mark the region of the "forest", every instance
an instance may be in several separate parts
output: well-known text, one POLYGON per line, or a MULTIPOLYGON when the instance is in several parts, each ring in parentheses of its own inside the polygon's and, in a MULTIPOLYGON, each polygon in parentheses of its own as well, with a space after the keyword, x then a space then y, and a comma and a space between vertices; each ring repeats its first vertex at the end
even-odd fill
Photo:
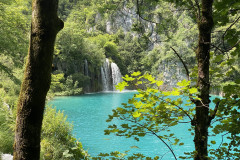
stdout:
POLYGON ((112 135, 138 141, 150 134, 166 147, 172 159, 217 160, 239 160, 240 154, 240 31, 240 0, 80 0, 0 0, 0 159, 5 160, 3 155, 12 155, 10 159, 19 160, 40 160, 121 159, 164 159, 165 153, 149 155, 128 152, 116 151, 109 153, 90 153, 91 148, 86 149, 82 140, 75 135, 75 124, 68 120, 69 115, 56 107, 47 103, 58 97, 76 97, 101 92, 134 91, 133 96, 119 106, 115 106, 105 120, 108 126, 102 131, 103 135, 112 135), (185 123, 189 124, 188 130, 192 137, 193 146, 191 151, 184 151, 185 142, 180 139, 171 129, 185 123), (182 155, 176 154, 172 146, 182 149, 182 155), (209 138, 217 136, 222 137, 215 140, 209 138))

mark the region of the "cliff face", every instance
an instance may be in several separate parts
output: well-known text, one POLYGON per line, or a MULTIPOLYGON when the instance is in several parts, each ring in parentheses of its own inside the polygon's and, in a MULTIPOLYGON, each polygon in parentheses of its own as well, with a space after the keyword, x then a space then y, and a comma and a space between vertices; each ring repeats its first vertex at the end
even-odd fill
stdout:
MULTIPOLYGON (((66 76, 76 74, 78 74, 79 87, 83 87, 84 92, 92 92, 108 90, 114 90, 114 85, 118 81, 114 76, 118 73, 113 72, 111 67, 120 69, 119 73, 128 74, 136 71, 147 72, 152 74, 159 79, 164 81, 166 90, 175 86, 176 83, 186 78, 186 74, 180 61, 171 49, 171 45, 179 47, 178 53, 182 56, 185 61, 189 61, 194 51, 188 48, 192 45, 188 35, 192 34, 191 30, 195 30, 189 21, 189 26, 180 26, 181 22, 187 16, 171 11, 163 12, 162 5, 151 9, 154 14, 151 19, 147 21, 148 16, 140 17, 136 12, 136 8, 134 5, 130 7, 124 4, 116 10, 108 15, 95 10, 93 14, 91 9, 82 11, 77 9, 72 16, 73 20, 69 24, 76 23, 72 26, 80 26, 81 30, 71 35, 72 27, 67 31, 63 32, 61 39, 63 46, 58 56, 56 56, 54 63, 54 67, 58 70, 62 71, 66 76), (115 63, 108 62, 109 71, 105 70, 106 63, 105 58, 115 63), (167 23, 166 17, 173 19, 174 23, 167 23), (86 15, 78 19, 82 20, 76 20, 79 16, 86 15), (61 58, 61 53, 66 55, 61 58), (176 31, 182 27, 182 31, 176 31), (89 12, 89 16, 84 14, 89 12), (78 39, 82 37, 82 41, 78 39), (67 43, 68 47, 64 47, 67 43), (82 29, 85 32, 82 34, 82 29), (80 22, 84 20, 87 22, 80 22)), ((194 61, 189 66, 194 66, 194 61)))
POLYGON ((174 62, 162 61, 162 63, 163 64, 159 65, 158 72, 160 73, 159 76, 161 77, 158 77, 164 81, 164 82, 163 88, 161 89, 165 90, 172 89, 170 88, 176 87, 177 82, 184 80, 182 79, 187 79, 186 72, 182 63, 180 62, 174 62))
MULTIPOLYGON (((148 35, 149 41, 147 51, 150 52, 156 48, 160 48, 165 45, 164 42, 161 42, 164 36, 159 35, 162 33, 157 33, 157 26, 160 22, 160 16, 155 16, 153 21, 147 21, 143 19, 136 14, 136 7, 128 8, 123 6, 122 10, 117 11, 115 14, 110 17, 106 23, 106 32, 110 34, 115 34, 120 28, 126 33, 130 31, 132 36, 139 38, 144 35, 148 35), (135 30, 134 27, 136 24, 140 24, 144 33, 132 32, 135 30)), ((171 51, 172 56, 167 56, 167 58, 160 58, 169 54, 170 47, 169 45, 169 50, 164 51, 159 53, 159 55, 155 55, 155 59, 157 59, 156 63, 159 65, 153 64, 155 68, 154 76, 164 81, 164 89, 170 89, 176 86, 177 82, 184 80, 182 79, 187 79, 186 72, 183 65, 176 55, 171 51)), ((180 54, 184 55, 189 53, 183 47, 183 51, 180 50, 180 54)), ((186 37, 184 47, 189 47, 190 44, 186 37)), ((195 61, 193 60, 189 67, 194 65, 195 61)), ((151 70, 144 70, 147 72, 152 72, 153 66, 151 70)), ((187 59, 192 59, 190 55, 187 59)), ((158 9, 157 7, 154 9, 158 9)))
POLYGON ((151 43, 149 43, 149 47, 148 50, 152 50, 153 49, 155 45, 159 45, 160 39, 160 38, 156 31, 157 30, 156 25, 158 22, 159 24, 159 17, 157 16, 155 16, 154 21, 155 23, 151 22, 153 21, 148 21, 141 18, 136 12, 136 7, 129 8, 125 6, 122 6, 124 7, 120 10, 116 11, 116 13, 110 16, 106 23, 106 32, 110 34, 116 33, 116 32, 121 29, 125 32, 124 33, 130 32, 132 36, 137 37, 139 37, 144 34, 148 35, 148 37, 151 41, 151 43), (135 32, 140 29, 144 33, 135 32))
MULTIPOLYGON (((110 17, 109 18, 106 24, 106 32, 110 34, 112 33, 116 33, 119 29, 123 29, 124 32, 130 32, 134 23, 139 17, 136 13, 135 9, 134 8, 130 9, 125 7, 122 8, 124 9, 117 11, 116 12, 116 13, 110 17)), ((137 34, 132 33, 135 35, 137 34)))

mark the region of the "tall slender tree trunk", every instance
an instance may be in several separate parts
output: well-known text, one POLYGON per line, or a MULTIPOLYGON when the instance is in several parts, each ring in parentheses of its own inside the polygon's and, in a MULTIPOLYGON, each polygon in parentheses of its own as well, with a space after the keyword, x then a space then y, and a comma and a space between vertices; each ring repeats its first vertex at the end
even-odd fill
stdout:
POLYGON ((55 39, 58 32, 62 29, 64 25, 62 21, 57 17, 58 0, 32 0, 32 15, 31 32, 29 52, 25 71, 18 103, 17 110, 16 129, 15 133, 14 154, 14 160, 39 160, 40 156, 40 140, 41 130, 43 115, 45 104, 46 95, 49 89, 51 80, 51 71, 55 39))
POLYGON ((202 0, 201 7, 201 12, 199 16, 198 23, 199 34, 198 47, 196 54, 197 54, 198 70, 198 80, 197 84, 199 88, 200 95, 198 96, 202 99, 200 101, 196 101, 196 106, 195 129, 195 136, 194 140, 195 144, 195 150, 196 152, 194 160, 206 160, 208 155, 207 149, 208 139, 209 116, 209 107, 210 99, 209 101, 210 87, 209 75, 210 55, 211 33, 213 27, 212 6, 213 0, 202 0))

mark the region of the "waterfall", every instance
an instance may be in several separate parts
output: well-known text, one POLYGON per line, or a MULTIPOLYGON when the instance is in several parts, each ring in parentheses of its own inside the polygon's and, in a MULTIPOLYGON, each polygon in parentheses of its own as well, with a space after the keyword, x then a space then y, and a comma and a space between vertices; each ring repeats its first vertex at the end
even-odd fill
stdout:
MULTIPOLYGON (((84 63, 84 75, 88 77, 89 77, 88 63, 88 62, 85 58, 84 63)), ((88 84, 85 86, 84 91, 84 92, 88 92, 86 93, 90 92, 90 85, 91 81, 89 80, 88 84)))
POLYGON ((110 66, 109 61, 110 60, 106 59, 102 67, 101 68, 101 73, 102 81, 103 91, 111 91, 112 89, 112 83, 111 78, 112 80, 110 66))
POLYGON ((84 75, 89 76, 88 69, 88 62, 85 58, 84 63, 84 75))
POLYGON ((111 62, 111 64, 107 58, 106 59, 102 67, 101 68, 102 85, 103 91, 114 91, 115 89, 115 85, 116 85, 120 82, 122 81, 122 76, 119 68, 116 63, 111 62))
POLYGON ((112 77, 113 86, 113 90, 117 90, 115 89, 115 85, 116 85, 121 82, 122 82, 122 75, 118 66, 116 65, 118 64, 112 63, 111 63, 112 77))

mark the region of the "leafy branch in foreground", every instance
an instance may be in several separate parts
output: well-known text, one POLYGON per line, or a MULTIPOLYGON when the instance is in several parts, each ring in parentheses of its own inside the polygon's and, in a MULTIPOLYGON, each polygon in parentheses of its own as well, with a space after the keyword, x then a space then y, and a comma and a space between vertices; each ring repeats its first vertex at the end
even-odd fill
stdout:
POLYGON ((172 145, 177 145, 181 146, 185 144, 179 140, 175 135, 173 131, 171 131, 169 127, 175 126, 179 123, 193 123, 193 112, 195 108, 190 98, 196 100, 200 100, 195 96, 198 92, 197 88, 190 87, 190 81, 184 80, 177 83, 178 88, 174 88, 170 91, 161 91, 160 89, 164 82, 156 80, 152 75, 147 74, 143 75, 139 72, 135 72, 128 76, 123 77, 124 81, 120 83, 116 86, 117 89, 122 90, 126 87, 132 85, 136 86, 138 93, 128 100, 128 103, 123 103, 122 106, 117 108, 113 110, 113 114, 108 117, 107 122, 111 122, 115 118, 122 120, 123 122, 122 124, 118 125, 115 124, 109 125, 107 130, 105 130, 105 134, 113 133, 118 136, 123 136, 127 138, 131 137, 138 141, 139 141, 139 137, 143 137, 148 134, 153 135, 164 143, 173 155, 176 160, 177 158, 171 146, 172 145))
MULTIPOLYGON (((108 117, 107 122, 112 122, 105 131, 105 134, 108 135, 112 133, 118 136, 123 136, 127 138, 131 137, 138 141, 140 137, 143 137, 149 134, 154 136, 164 143, 170 151, 175 159, 177 159, 173 149, 170 145, 177 145, 182 146, 183 144, 174 132, 171 127, 178 125, 180 123, 190 123, 188 131, 192 131, 191 135, 194 135, 193 131, 196 127, 196 100, 203 104, 202 99, 198 98, 199 94, 198 89, 192 86, 190 81, 184 80, 177 83, 177 88, 173 88, 171 91, 162 91, 161 88, 164 82, 156 80, 152 75, 146 74, 142 75, 141 72, 135 72, 122 78, 125 80, 116 86, 117 89, 122 90, 127 87, 134 85, 138 92, 132 98, 128 100, 128 103, 122 103, 122 106, 113 110, 113 114, 108 117), (114 124, 116 118, 122 122, 114 124)), ((209 144, 210 147, 208 151, 211 155, 207 158, 213 159, 218 158, 219 159, 225 158, 236 159, 240 154, 238 147, 240 143, 240 130, 239 126, 240 114, 240 104, 239 93, 240 83, 237 79, 235 82, 224 86, 223 91, 226 94, 222 97, 216 96, 212 96, 211 100, 211 104, 209 107, 209 126, 212 130, 209 130, 209 138, 221 137, 221 142, 216 142, 215 140, 211 140, 209 144)), ((179 156, 179 158, 186 159, 194 158, 196 151, 192 152, 184 152, 185 156, 179 156)))

